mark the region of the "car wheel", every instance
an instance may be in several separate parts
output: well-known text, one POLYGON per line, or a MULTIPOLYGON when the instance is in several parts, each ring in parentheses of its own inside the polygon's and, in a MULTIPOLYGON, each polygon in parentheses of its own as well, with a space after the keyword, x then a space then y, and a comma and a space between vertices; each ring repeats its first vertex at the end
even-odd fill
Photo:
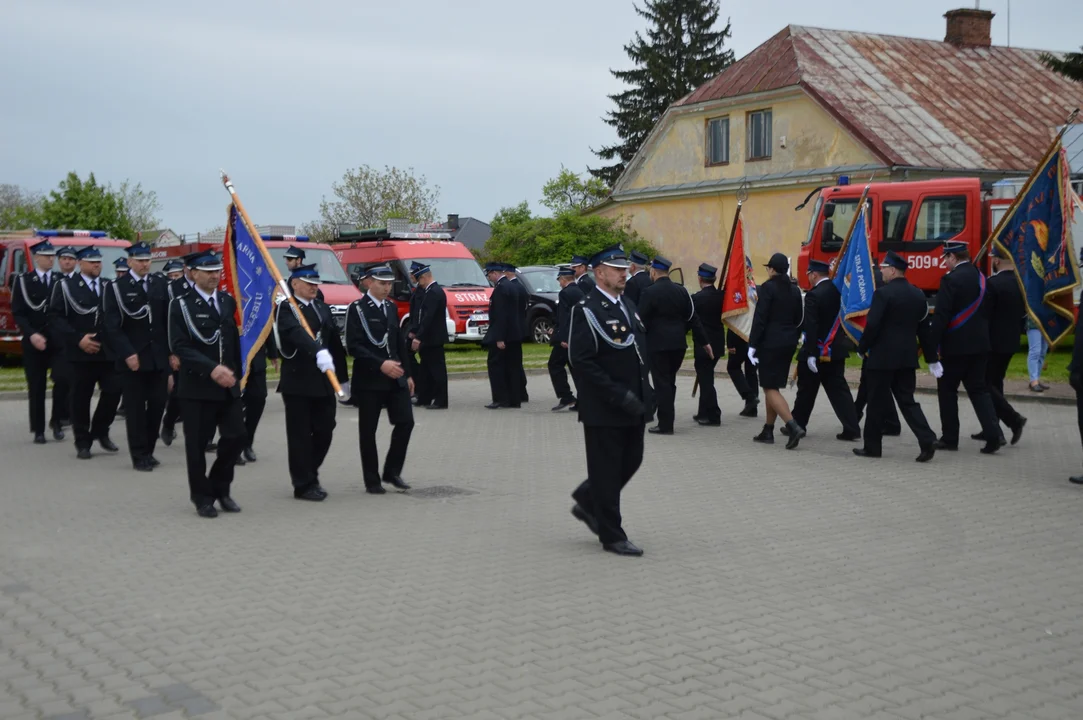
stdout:
POLYGON ((533 322, 531 328, 531 334, 534 342, 538 344, 547 344, 550 342, 552 333, 554 329, 554 325, 552 317, 547 315, 539 315, 533 322))

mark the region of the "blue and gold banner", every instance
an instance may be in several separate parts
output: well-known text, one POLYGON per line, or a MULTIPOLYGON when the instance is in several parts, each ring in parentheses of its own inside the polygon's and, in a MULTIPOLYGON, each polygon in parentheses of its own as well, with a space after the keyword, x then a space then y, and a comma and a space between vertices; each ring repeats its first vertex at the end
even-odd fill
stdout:
POLYGON ((277 285, 273 274, 268 268, 263 254, 234 207, 230 205, 224 248, 224 283, 237 302, 239 316, 237 320, 240 339, 242 370, 241 387, 246 384, 252 359, 264 345, 270 333, 277 285))

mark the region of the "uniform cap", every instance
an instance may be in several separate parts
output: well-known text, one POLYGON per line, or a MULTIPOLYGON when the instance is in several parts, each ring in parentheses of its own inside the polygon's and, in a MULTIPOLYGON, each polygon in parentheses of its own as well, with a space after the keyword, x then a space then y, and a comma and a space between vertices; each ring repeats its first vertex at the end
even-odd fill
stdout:
POLYGON ((944 243, 942 255, 953 255, 962 254, 968 252, 968 247, 967 243, 958 241, 948 241, 944 243))
POLYGON ((789 262, 787 258, 784 254, 776 252, 771 257, 765 267, 772 269, 779 273, 784 274, 788 273, 789 269, 789 262))
POLYGON ((713 279, 717 274, 717 268, 706 263, 702 263, 698 269, 698 276, 705 279, 713 279))
POLYGON ((222 259, 212 251, 201 253, 191 261, 189 263, 189 267, 194 270, 208 271, 210 272, 219 271, 223 269, 222 259))
POLYGON ((310 284, 320 284, 320 278, 319 273, 316 268, 316 264, 299 265, 290 275, 290 279, 299 279, 310 284))
POLYGON ((647 265, 648 261, 647 256, 642 253, 638 251, 632 251, 629 255, 629 261, 634 264, 641 266, 647 265))
POLYGON ((374 280, 387 282, 395 280, 394 272, 389 265, 379 265, 368 268, 362 276, 370 278, 374 280))
POLYGON ((55 256, 56 254, 56 250, 52 244, 47 240, 44 240, 30 246, 30 251, 32 255, 55 256))
POLYGON ((152 250, 149 244, 141 241, 133 244, 126 248, 126 252, 131 259, 149 259, 152 254, 152 250))
POLYGON ((414 261, 411 265, 410 270, 411 275, 413 276, 415 280, 420 279, 420 277, 431 270, 431 266, 414 261))
POLYGON ((565 276, 570 277, 574 277, 575 272, 573 268, 569 266, 559 266, 557 272, 557 276, 560 277, 565 276))
POLYGON ((78 258, 78 252, 75 247, 69 246, 63 246, 57 250, 57 257, 78 258))
POLYGON ((589 263, 589 259, 584 256, 580 255, 574 255, 571 260, 570 265, 573 266, 582 265, 586 265, 589 263))
POLYGON ((291 244, 284 253, 284 257, 290 259, 305 259, 306 255, 305 251, 291 244))
POLYGON ((909 265, 907 260, 893 251, 888 251, 885 256, 883 262, 881 263, 881 267, 890 267, 904 271, 908 269, 909 265))
POLYGON ((629 265, 629 261, 622 246, 618 244, 603 250, 595 255, 590 261, 590 265, 595 268, 604 265, 612 267, 626 269, 629 265))
POLYGON ((113 263, 115 268, 125 270, 129 269, 128 261, 126 257, 117 257, 113 263))
POLYGON ((167 273, 183 270, 184 264, 180 259, 169 259, 164 265, 162 269, 163 273, 167 273))
POLYGON ((102 258, 102 255, 99 249, 91 245, 80 249, 76 254, 76 259, 89 262, 101 262, 102 258))
POLYGON ((822 274, 827 274, 830 270, 830 265, 827 263, 822 261, 809 259, 807 272, 814 272, 822 274))

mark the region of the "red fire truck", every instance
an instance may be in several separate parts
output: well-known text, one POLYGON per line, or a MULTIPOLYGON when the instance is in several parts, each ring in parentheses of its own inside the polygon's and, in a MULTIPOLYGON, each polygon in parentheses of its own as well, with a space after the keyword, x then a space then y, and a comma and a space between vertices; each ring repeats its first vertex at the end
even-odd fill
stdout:
POLYGON ((451 229, 439 224, 396 224, 391 220, 387 228, 339 232, 332 247, 351 277, 356 277, 373 265, 389 264, 396 277, 390 298, 396 303, 401 323, 408 319, 411 291, 416 284, 409 271, 413 261, 431 266, 434 278, 445 289, 447 297, 446 325, 450 342, 480 342, 488 328, 488 306, 492 289, 476 259, 462 243, 454 241, 451 229))

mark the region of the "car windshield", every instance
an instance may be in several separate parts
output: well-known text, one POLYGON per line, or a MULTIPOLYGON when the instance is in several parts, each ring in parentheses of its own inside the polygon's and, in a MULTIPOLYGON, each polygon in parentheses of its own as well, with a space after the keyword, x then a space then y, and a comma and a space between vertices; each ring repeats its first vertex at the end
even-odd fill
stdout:
POLYGON ((489 283, 476 260, 464 258, 434 258, 430 259, 419 259, 407 261, 406 266, 416 262, 430 266, 434 279, 444 287, 488 287, 489 283))
POLYGON ((522 271, 520 274, 528 283, 535 293, 560 293, 560 286, 556 276, 557 268, 551 270, 534 270, 522 271))
MULTIPOLYGON (((351 284, 337 257, 331 248, 307 245, 302 249, 306 250, 304 264, 315 264, 322 284, 350 285, 351 284)), ((290 272, 287 267, 284 255, 288 248, 274 247, 268 249, 283 277, 288 278, 290 272)))
MULTIPOLYGON (((127 258, 127 253, 125 247, 111 246, 98 246, 102 256, 101 278, 112 280, 116 278, 116 271, 113 263, 117 259, 122 257, 127 258)), ((53 269, 59 269, 55 265, 53 269)))

